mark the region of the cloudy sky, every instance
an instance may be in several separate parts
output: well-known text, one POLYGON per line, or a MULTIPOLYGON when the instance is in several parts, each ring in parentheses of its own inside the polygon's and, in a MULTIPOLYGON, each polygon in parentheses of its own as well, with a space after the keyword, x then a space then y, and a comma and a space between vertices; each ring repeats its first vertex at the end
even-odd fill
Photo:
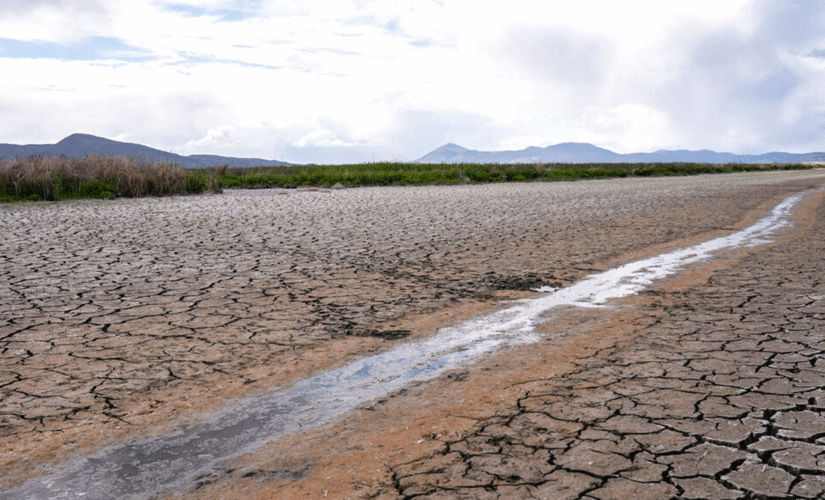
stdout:
POLYGON ((568 142, 587 142, 622 153, 675 149, 708 149, 740 153, 825 151, 825 2, 818 0, 693 0, 689 2, 566 0, 297 0, 182 0, 173 2, 136 0, 0 0, 0 143, 53 143, 72 133, 83 132, 182 154, 204 153, 282 160, 299 163, 341 163, 415 159, 448 142, 480 150, 518 149, 568 142))

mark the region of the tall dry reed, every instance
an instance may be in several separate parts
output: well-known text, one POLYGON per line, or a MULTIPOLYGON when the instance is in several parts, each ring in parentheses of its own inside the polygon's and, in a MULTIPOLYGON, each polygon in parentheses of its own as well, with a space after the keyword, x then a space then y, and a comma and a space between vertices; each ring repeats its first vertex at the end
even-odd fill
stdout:
POLYGON ((37 156, 0 161, 0 189, 4 187, 7 195, 30 197, 37 194, 41 199, 52 200, 67 197, 78 197, 91 190, 109 192, 113 195, 125 197, 156 196, 186 193, 187 183, 186 171, 180 164, 159 162, 141 158, 91 154, 77 158, 37 156))

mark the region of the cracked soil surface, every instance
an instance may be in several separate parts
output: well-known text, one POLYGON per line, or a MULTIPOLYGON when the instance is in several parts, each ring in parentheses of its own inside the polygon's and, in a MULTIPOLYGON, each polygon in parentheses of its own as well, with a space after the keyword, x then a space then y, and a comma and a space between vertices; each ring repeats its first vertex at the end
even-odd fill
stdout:
MULTIPOLYGON (((444 187, 366 188, 329 192, 229 191, 219 196, 0 205, 0 464, 0 489, 18 484, 64 458, 182 425, 241 398, 286 386, 291 381, 499 307, 499 299, 524 297, 533 286, 564 286, 589 273, 745 227, 788 194, 825 185, 821 171, 774 174, 444 187)), ((820 193, 798 208, 797 226, 777 242, 692 269, 610 309, 572 310, 540 328, 545 340, 492 356, 472 367, 375 402, 334 424, 276 441, 196 482, 184 495, 194 498, 471 498, 821 498, 825 489, 825 237, 825 204, 820 193)))

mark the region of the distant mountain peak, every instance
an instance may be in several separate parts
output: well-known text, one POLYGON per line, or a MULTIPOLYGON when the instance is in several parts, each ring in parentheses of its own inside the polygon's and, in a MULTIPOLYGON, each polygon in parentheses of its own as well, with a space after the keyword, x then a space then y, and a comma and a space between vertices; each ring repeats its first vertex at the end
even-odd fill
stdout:
POLYGON ((113 140, 85 133, 73 133, 55 144, 55 146, 64 145, 92 144, 99 145, 120 145, 137 146, 143 148, 155 149, 148 146, 144 146, 139 144, 113 140))
POLYGON ((117 141, 83 133, 73 133, 55 144, 34 144, 24 145, 0 144, 0 158, 28 157, 32 155, 78 157, 94 153, 105 155, 145 158, 156 161, 175 162, 187 168, 207 168, 216 167, 225 163, 233 167, 271 166, 276 165, 289 165, 289 163, 275 160, 267 160, 256 158, 245 158, 227 157, 216 155, 197 155, 183 156, 138 144, 117 141))
POLYGON ((541 148, 533 146, 517 151, 483 151, 471 150, 449 143, 420 158, 417 162, 422 163, 500 163, 504 164, 527 163, 668 163, 676 162, 699 163, 788 163, 814 161, 823 157, 825 153, 818 152, 801 154, 773 152, 756 155, 740 155, 724 152, 720 153, 705 149, 701 150, 659 150, 652 153, 640 153, 620 154, 588 143, 576 142, 565 142, 541 148))
POLYGON ((87 142, 95 138, 93 135, 76 133, 68 136, 63 139, 54 145, 60 146, 70 144, 76 144, 80 143, 87 142))
POLYGON ((435 151, 451 151, 460 152, 469 151, 468 149, 454 143, 448 143, 436 149, 435 151))
POLYGON ((62 140, 64 141, 74 139, 104 139, 104 138, 90 134, 84 133, 73 133, 62 140))

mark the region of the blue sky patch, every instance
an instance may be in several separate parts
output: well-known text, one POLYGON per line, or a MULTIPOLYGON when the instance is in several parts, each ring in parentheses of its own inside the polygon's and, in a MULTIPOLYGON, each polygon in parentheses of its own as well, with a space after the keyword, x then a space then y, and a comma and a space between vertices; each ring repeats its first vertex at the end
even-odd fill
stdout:
POLYGON ((170 3, 164 5, 164 9, 171 12, 176 12, 184 14, 190 17, 195 17, 210 16, 217 17, 222 22, 231 22, 242 21, 249 18, 254 17, 253 13, 245 9, 209 9, 187 5, 170 3))
POLYGON ((153 58, 151 52, 125 44, 117 38, 109 37, 94 37, 75 44, 59 44, 51 42, 30 42, 4 38, 0 38, 0 57, 24 59, 43 59, 80 60, 84 61, 106 59, 113 59, 125 61, 139 61, 153 58))

